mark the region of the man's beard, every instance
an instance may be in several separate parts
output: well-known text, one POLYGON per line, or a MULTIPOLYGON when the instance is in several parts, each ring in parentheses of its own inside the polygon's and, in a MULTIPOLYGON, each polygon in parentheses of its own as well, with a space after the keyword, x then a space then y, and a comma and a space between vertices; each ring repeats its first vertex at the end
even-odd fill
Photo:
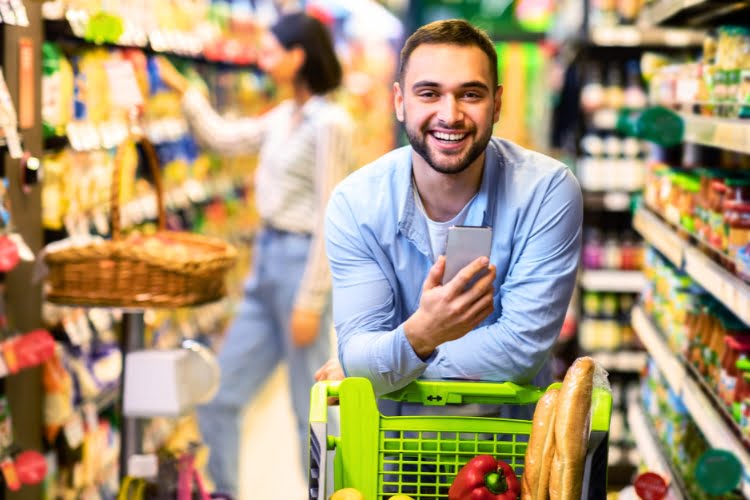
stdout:
MULTIPOLYGON (((439 173, 453 175, 461 173, 469 167, 485 150, 490 140, 492 133, 492 129, 488 129, 485 134, 477 138, 470 148, 456 164, 451 166, 441 166, 431 152, 427 144, 427 133, 420 135, 414 132, 405 126, 406 133, 409 141, 414 151, 422 157, 431 168, 439 173)), ((455 133, 461 133, 461 130, 456 130, 455 133)), ((406 116, 404 122, 407 123, 406 116)))

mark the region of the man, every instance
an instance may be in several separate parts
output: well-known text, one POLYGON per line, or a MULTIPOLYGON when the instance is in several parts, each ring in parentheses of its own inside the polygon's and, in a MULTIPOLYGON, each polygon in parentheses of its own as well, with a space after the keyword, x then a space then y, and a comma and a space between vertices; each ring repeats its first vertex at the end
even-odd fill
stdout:
MULTIPOLYGON (((408 39, 402 51, 398 81, 394 85, 396 116, 404 125, 411 145, 394 151, 353 173, 335 189, 328 206, 326 228, 327 248, 333 279, 333 300, 340 361, 346 375, 370 378, 378 396, 400 388, 417 378, 443 379, 451 378, 529 383, 539 374, 558 335, 573 290, 581 242, 582 198, 578 182, 562 163, 491 135, 501 109, 502 88, 497 81, 497 55, 487 35, 463 20, 433 22, 419 29, 408 39), (447 231, 451 225, 490 226, 494 229, 491 255, 474 261, 443 286, 447 231), (476 274, 482 276, 469 287, 476 274)), ((330 362, 318 372, 318 379, 331 377, 338 367, 330 362)), ((542 376, 535 381, 541 386, 549 380, 542 376)))

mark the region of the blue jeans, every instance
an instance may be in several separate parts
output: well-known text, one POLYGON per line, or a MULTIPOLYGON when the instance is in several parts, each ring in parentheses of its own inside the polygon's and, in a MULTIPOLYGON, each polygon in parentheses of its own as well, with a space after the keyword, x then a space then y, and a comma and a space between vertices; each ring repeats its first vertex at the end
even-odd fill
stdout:
MULTIPOLYGON (((310 389, 314 382, 314 373, 330 356, 329 330, 330 326, 330 306, 325 312, 317 340, 307 347, 297 348, 292 345, 289 329, 289 322, 297 290, 306 264, 310 242, 310 236, 289 233, 264 228, 256 239, 251 276, 245 286, 243 300, 218 355, 221 372, 220 388, 212 401, 198 408, 199 425, 204 440, 210 449, 208 468, 218 490, 236 496, 238 492, 240 434, 243 409, 253 399, 280 361, 286 359, 293 406, 300 442, 302 468, 307 468, 307 446, 310 399, 310 389)), ((268 432, 280 432, 277 428, 268 432)))

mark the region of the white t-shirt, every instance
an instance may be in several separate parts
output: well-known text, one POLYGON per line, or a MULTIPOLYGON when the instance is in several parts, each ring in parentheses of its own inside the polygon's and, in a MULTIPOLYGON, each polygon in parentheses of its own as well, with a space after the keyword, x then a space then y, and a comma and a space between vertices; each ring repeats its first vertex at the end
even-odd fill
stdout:
POLYGON ((416 202, 420 211, 424 216, 427 222, 430 239, 432 254, 434 259, 441 255, 444 255, 446 251, 448 231, 451 226, 455 226, 462 225, 466 218, 468 209, 476 195, 471 199, 453 219, 445 222, 437 222, 432 220, 427 214, 416 186, 413 180, 413 190, 416 202))

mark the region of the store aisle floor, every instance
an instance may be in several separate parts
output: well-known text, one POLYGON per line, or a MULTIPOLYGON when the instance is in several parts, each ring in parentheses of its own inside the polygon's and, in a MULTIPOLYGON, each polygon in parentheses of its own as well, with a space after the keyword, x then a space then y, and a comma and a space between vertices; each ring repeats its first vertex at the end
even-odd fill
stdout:
POLYGON ((248 409, 243 423, 241 461, 240 496, 238 500, 304 499, 306 488, 301 469, 297 464, 298 456, 298 444, 289 395, 286 365, 282 364, 275 372, 257 399, 248 409))

